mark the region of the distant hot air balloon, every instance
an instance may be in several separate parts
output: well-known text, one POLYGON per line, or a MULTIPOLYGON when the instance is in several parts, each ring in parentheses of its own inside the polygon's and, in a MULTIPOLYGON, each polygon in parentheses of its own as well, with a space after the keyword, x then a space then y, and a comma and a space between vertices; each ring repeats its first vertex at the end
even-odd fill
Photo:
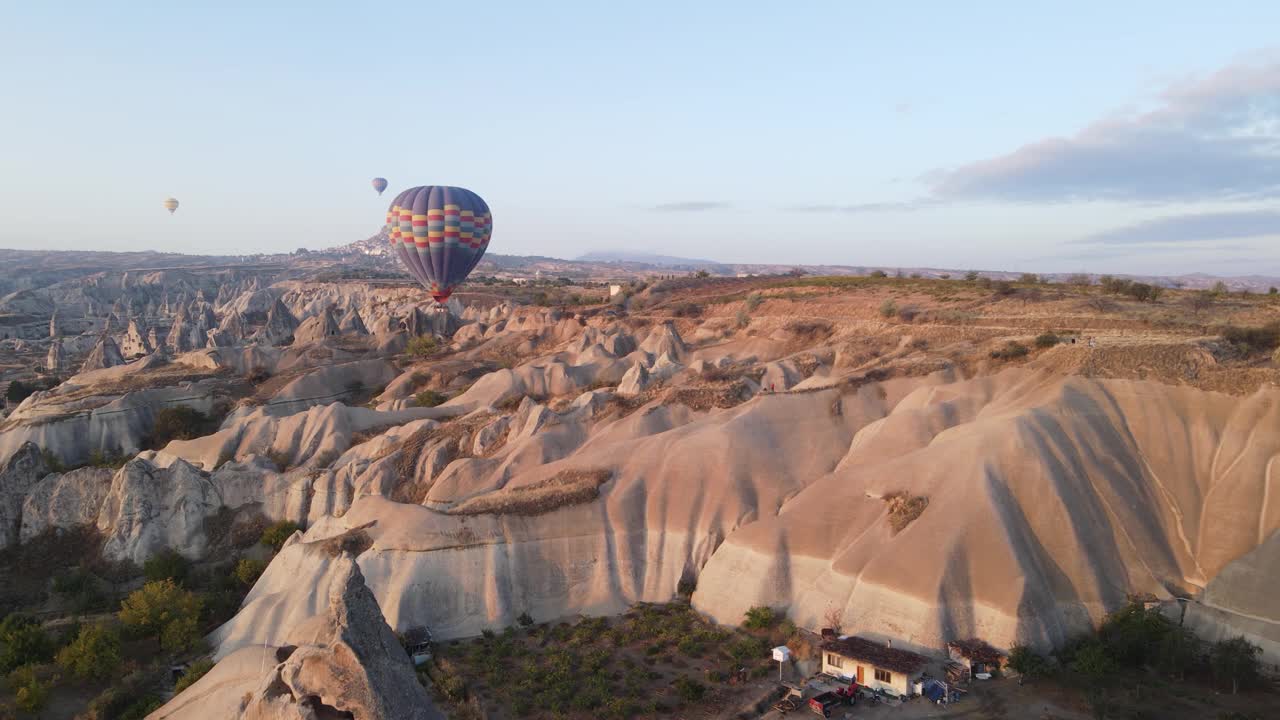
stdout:
POLYGON ((388 185, 388 181, 384 178, 380 177, 375 177, 372 181, 373 188, 381 195, 388 185))
POLYGON ((476 194, 463 188, 444 186, 419 186, 404 191, 396 196, 388 211, 385 232, 396 255, 418 282, 426 288, 437 302, 444 303, 457 285, 461 284, 478 263, 486 250, 492 233, 492 216, 486 203, 476 194))
POLYGON ((179 206, 179 201, 171 197, 163 201, 163 207, 173 214, 179 206))

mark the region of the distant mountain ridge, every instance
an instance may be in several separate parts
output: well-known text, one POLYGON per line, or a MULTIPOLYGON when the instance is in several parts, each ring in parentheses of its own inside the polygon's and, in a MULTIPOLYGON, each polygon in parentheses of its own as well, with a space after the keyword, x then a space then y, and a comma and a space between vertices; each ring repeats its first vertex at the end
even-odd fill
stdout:
POLYGON ((579 256, 575 260, 581 262, 635 263, 659 266, 693 267, 704 266, 717 266, 726 267, 728 264, 717 261, 629 251, 592 251, 579 256))

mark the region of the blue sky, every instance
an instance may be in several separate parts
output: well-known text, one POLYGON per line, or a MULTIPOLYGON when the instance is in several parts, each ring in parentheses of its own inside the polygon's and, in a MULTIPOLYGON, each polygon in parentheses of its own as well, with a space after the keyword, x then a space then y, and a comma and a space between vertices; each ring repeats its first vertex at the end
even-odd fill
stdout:
POLYGON ((602 3, 74 3, 9 1, 0 10, 0 247, 165 250, 234 253, 329 247, 375 233, 391 194, 412 184, 462 184, 484 195, 496 214, 492 252, 572 257, 590 250, 623 249, 739 261, 966 267, 1044 271, 1280 273, 1280 55, 1280 3, 1238 2, 1017 3, 691 2, 602 3), (380 199, 368 186, 375 174, 390 179, 388 194, 380 199), (159 204, 171 194, 183 203, 172 218, 159 204))

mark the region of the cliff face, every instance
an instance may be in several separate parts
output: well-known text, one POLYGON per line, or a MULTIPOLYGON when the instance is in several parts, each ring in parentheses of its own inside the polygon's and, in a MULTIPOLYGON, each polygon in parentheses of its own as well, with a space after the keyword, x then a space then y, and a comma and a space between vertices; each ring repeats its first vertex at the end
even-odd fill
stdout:
POLYGON ((1280 435, 1245 429, 1280 426, 1280 391, 1268 388, 1246 399, 1144 382, 1090 380, 1008 370, 992 377, 957 382, 945 375, 786 395, 764 395, 725 411, 698 411, 654 401, 622 419, 570 410, 549 415, 527 406, 512 417, 505 443, 485 457, 458 457, 442 471, 424 459, 414 466, 425 508, 394 502, 396 473, 354 487, 355 500, 340 518, 324 519, 274 561, 247 600, 243 613, 214 635, 222 652, 273 637, 273 619, 314 613, 314 592, 332 570, 316 544, 328 536, 365 525, 371 545, 358 559, 393 627, 430 626, 441 637, 463 636, 512 622, 522 611, 544 619, 570 612, 614 612, 633 602, 668 600, 682 577, 697 577, 694 606, 718 620, 736 624, 750 605, 782 606, 799 624, 817 627, 831 607, 842 611, 845 630, 926 647, 974 634, 1006 647, 1020 641, 1046 647, 1084 629, 1135 593, 1197 592, 1280 526, 1268 468, 1280 453, 1280 435), (595 497, 555 497, 539 505, 521 505, 569 469, 607 473, 595 497), (895 532, 889 499, 899 493, 928 501, 895 532), (469 507, 511 510, 470 514, 469 507))

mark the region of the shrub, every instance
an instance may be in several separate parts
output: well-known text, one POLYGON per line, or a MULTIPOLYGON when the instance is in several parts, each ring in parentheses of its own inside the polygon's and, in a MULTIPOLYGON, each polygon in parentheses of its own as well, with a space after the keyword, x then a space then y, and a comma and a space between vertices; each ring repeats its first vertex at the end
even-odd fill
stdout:
POLYGON ((418 392, 415 396, 418 405, 422 407, 435 407, 446 401, 447 397, 443 394, 433 390, 428 389, 418 392))
POLYGON ((675 682, 675 687, 678 694, 683 701, 690 704, 695 703, 701 700, 705 692, 705 687, 696 681, 686 677, 680 677, 675 682))
POLYGON ((166 549, 146 560, 143 566, 143 573, 148 581, 156 581, 170 579, 176 583, 181 584, 185 582, 190 572, 190 562, 184 557, 172 549, 166 549))
POLYGON ((14 694, 15 703, 20 710, 32 714, 38 714, 44 707, 48 700, 51 682, 40 682, 32 666, 24 666, 16 669, 8 675, 7 681, 10 689, 14 694))
POLYGON ((245 379, 249 382, 256 385, 264 382, 271 377, 271 373, 265 368, 260 366, 252 368, 245 376, 245 379))
POLYGON ((696 578, 692 577, 682 577, 678 582, 677 587, 677 591, 680 596, 686 597, 690 597, 696 589, 696 578))
POLYGON ((994 283, 992 286, 997 297, 1008 297, 1014 295, 1017 291, 1013 284, 1007 281, 1000 281, 994 283))
POLYGON ((101 680, 111 676, 119 668, 121 660, 121 644, 118 632, 102 623, 81 626, 74 640, 59 651, 56 658, 58 665, 77 678, 101 680))
POLYGON ((891 300, 885 300, 881 305, 879 311, 882 317, 887 318, 892 318, 898 311, 897 305, 891 300))
POLYGON ((750 319, 746 311, 740 309, 735 316, 735 323, 738 328, 746 328, 750 323, 750 319))
POLYGON ((285 520, 274 523, 266 528, 263 533, 260 542, 264 545, 271 547, 276 551, 280 550, 288 539, 294 532, 300 529, 300 526, 292 521, 285 520))
POLYGON ((0 641, 4 648, 0 652, 0 672, 7 673, 23 665, 43 663, 52 656, 53 645, 47 634, 37 621, 25 615, 16 613, 8 615, 0 625, 0 641))
POLYGON ((897 310, 898 319, 904 322, 911 323, 919 314, 919 309, 913 306, 908 305, 904 305, 897 310))
POLYGON ((1128 295, 1141 302, 1157 302, 1163 291, 1162 287, 1145 283, 1129 283, 1123 292, 1128 295))
POLYGON ((964 280, 967 282, 976 282, 979 278, 979 272, 970 270, 972 271, 967 271, 964 275, 964 280))
POLYGON ((1241 684, 1248 686, 1258 679, 1260 666, 1258 657, 1261 653, 1261 648, 1251 643, 1242 636, 1217 642, 1213 647, 1210 656, 1210 664, 1215 678, 1220 680, 1229 679, 1232 684, 1232 693, 1236 694, 1241 684))
POLYGON ((163 700, 157 696, 151 693, 147 693, 130 704, 119 716, 119 720, 145 720, 146 717, 164 705, 163 700))
POLYGON ((122 623, 138 632, 145 637, 155 637, 164 650, 181 650, 191 647, 199 639, 198 626, 203 601, 192 593, 183 589, 170 579, 150 582, 128 596, 122 604, 119 616, 122 623))
POLYGON ((1034 678, 1047 674, 1049 667, 1047 661, 1028 647, 1023 645, 1015 645, 1010 650, 1008 665, 1013 671, 1030 678, 1034 678))
POLYGON ((703 310, 701 306, 695 303, 689 302, 683 302, 675 305, 671 308, 671 312, 674 317, 686 318, 693 318, 698 317, 702 314, 703 310))
POLYGON ((204 414, 187 405, 177 405, 161 409, 157 414, 152 433, 152 444, 158 448, 165 447, 171 440, 189 440, 197 438, 212 430, 210 418, 204 414))
POLYGON ((773 626, 779 619, 773 608, 765 606, 753 606, 746 611, 743 626, 748 629, 760 630, 767 629, 773 626))
POLYGON ((1042 349, 1052 347, 1063 340, 1056 334, 1052 332, 1045 332, 1036 337, 1034 342, 1035 342, 1036 347, 1042 349))
POLYGON ((292 455, 286 451, 272 449, 267 452, 266 456, 276 467, 278 471, 283 472, 292 464, 292 455))
POLYGON ((1222 331, 1221 337, 1228 342, 1250 352, 1268 351, 1280 346, 1280 322, 1273 322, 1260 327, 1249 328, 1234 326, 1227 326, 1222 331))
POLYGON ((205 675, 214 665, 213 661, 207 658, 203 658, 192 663, 178 680, 174 687, 175 694, 180 693, 192 685, 205 675))
POLYGON ((521 613, 517 618, 517 623, 522 627, 526 628, 530 627, 535 623, 532 617, 527 611, 521 613))
POLYGON ((1009 341, 1002 348, 992 351, 990 355, 993 359, 1006 360, 1011 360, 1024 357, 1029 353, 1029 349, 1025 346, 1015 341, 1009 341))
POLYGON ((873 278, 879 279, 886 278, 887 274, 883 271, 879 270, 876 270, 869 273, 868 277, 873 278))
POLYGON ((265 562, 261 560, 245 557, 240 559, 233 571, 233 575, 238 582, 245 586, 252 586, 262 574, 265 570, 266 566, 265 562))
POLYGON ((1019 278, 1018 282, 1024 284, 1037 284, 1041 281, 1038 275, 1031 273, 1022 273, 1019 278))
POLYGON ((759 292, 752 292, 747 297, 745 301, 745 309, 749 312, 755 311, 763 301, 763 295, 759 292))
POLYGON ((924 496, 913 496, 903 492, 897 492, 886 495, 884 499, 888 506, 888 515, 891 528, 894 535, 900 532, 921 515, 928 505, 928 498, 924 496))
POLYGON ((406 352, 412 356, 423 357, 428 357, 435 354, 439 348, 439 344, 433 336, 428 335, 413 337, 406 346, 406 352))

